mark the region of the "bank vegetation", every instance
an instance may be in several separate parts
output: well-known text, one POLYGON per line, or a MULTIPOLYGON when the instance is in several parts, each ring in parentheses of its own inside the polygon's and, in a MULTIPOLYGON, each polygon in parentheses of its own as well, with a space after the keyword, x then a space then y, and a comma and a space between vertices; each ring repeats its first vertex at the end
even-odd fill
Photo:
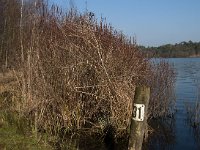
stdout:
MULTIPOLYGON (((173 108, 175 101, 173 89, 175 78, 175 73, 172 66, 168 63, 164 61, 154 63, 146 57, 137 46, 135 40, 126 36, 121 32, 116 31, 112 26, 102 19, 97 20, 92 12, 87 12, 81 13, 73 7, 66 12, 55 6, 48 6, 45 1, 1 0, 0 5, 1 14, 0 19, 0 65, 2 77, 1 84, 1 95, 11 95, 4 92, 10 92, 12 97, 1 96, 0 104, 2 108, 9 108, 10 112, 17 114, 18 118, 26 118, 35 134, 46 133, 51 136, 66 137, 76 137, 82 134, 87 135, 95 134, 106 135, 105 128, 112 127, 115 138, 127 136, 130 123, 131 113, 131 108, 134 96, 134 91, 136 86, 145 85, 151 87, 151 95, 149 107, 149 119, 153 119, 161 117, 166 117, 173 114, 173 108), (5 77, 10 74, 14 75, 10 80, 5 77)), ((6 122, 5 116, 2 122, 6 122)))

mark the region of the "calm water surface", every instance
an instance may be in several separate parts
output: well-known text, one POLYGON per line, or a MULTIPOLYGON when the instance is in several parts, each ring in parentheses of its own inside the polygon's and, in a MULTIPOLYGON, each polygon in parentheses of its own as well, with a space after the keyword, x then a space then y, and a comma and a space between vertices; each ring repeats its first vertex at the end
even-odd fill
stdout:
POLYGON ((171 58, 166 60, 173 64, 177 74, 176 82, 175 86, 176 100, 176 107, 177 113, 176 111, 173 123, 173 138, 169 143, 162 147, 156 142, 154 146, 153 145, 154 149, 160 149, 181 150, 200 150, 200 143, 195 138, 195 134, 194 130, 190 126, 187 120, 186 104, 193 105, 194 105, 198 97, 197 87, 200 86, 200 58, 171 58))

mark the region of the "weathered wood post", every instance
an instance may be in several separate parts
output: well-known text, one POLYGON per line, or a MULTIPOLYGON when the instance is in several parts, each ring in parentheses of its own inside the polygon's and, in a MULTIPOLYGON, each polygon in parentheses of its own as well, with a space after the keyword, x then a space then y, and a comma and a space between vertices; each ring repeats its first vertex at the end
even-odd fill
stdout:
POLYGON ((147 111, 149 102, 150 94, 150 88, 148 87, 143 86, 139 87, 136 87, 134 99, 132 107, 133 110, 131 120, 130 130, 129 141, 128 150, 140 150, 142 149, 143 137, 144 139, 145 126, 147 122, 147 111))

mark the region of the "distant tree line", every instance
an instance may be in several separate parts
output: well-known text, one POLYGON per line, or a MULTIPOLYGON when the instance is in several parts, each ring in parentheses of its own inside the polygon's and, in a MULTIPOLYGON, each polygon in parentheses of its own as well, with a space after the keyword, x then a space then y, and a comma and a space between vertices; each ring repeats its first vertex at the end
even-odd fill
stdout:
POLYGON ((149 47, 139 46, 140 49, 152 57, 164 57, 162 58, 171 57, 200 57, 200 42, 194 42, 190 41, 186 42, 185 41, 183 42, 177 43, 173 45, 172 44, 168 44, 156 47, 149 47))

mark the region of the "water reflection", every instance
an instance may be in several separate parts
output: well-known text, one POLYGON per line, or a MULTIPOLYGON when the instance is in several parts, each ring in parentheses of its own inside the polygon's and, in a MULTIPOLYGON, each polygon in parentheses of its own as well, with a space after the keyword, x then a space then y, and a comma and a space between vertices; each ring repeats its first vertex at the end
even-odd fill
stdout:
POLYGON ((149 124, 154 130, 153 134, 151 136, 150 134, 148 139, 149 139, 146 144, 147 145, 145 149, 151 150, 160 149, 164 150, 171 149, 172 149, 175 144, 176 144, 176 140, 174 124, 175 122, 174 117, 170 117, 172 118, 164 118, 166 119, 160 118, 154 119, 149 122, 149 124))

